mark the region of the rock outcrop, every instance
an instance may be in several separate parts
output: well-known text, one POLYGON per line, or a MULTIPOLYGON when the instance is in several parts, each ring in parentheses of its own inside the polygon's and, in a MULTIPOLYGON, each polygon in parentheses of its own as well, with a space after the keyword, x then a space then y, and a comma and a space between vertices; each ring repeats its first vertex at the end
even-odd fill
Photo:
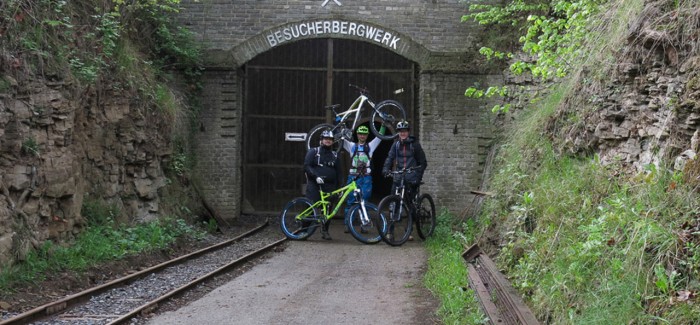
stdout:
POLYGON ((135 94, 112 85, 91 86, 86 88, 75 87, 68 82, 57 82, 30 76, 19 70, 0 73, 0 203, 0 265, 5 265, 17 259, 23 259, 30 250, 46 240, 69 243, 86 223, 80 213, 85 200, 98 200, 115 207, 120 211, 117 221, 147 220, 159 214, 159 190, 167 183, 162 166, 166 165, 170 156, 170 124, 166 114, 144 106, 135 94))

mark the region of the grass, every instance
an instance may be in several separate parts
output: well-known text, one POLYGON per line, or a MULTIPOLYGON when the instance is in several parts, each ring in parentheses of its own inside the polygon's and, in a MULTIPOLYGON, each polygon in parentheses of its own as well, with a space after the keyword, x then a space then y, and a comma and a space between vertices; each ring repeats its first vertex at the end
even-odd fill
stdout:
POLYGON ((143 224, 132 227, 115 227, 110 221, 90 226, 78 235, 73 245, 66 247, 57 245, 50 241, 46 241, 40 248, 31 252, 24 261, 8 267, 3 268, 0 272, 0 293, 7 293, 26 284, 35 283, 44 279, 46 274, 64 271, 75 271, 80 272, 104 262, 159 249, 164 249, 181 237, 186 235, 197 239, 204 233, 187 225, 181 220, 162 220, 143 224))
POLYGON ((442 302, 437 314, 445 324, 482 324, 486 318, 480 310, 478 302, 474 293, 468 286, 465 263, 461 255, 464 249, 462 237, 452 232, 452 215, 443 211, 438 217, 438 223, 434 235, 427 240, 426 246, 430 256, 428 262, 428 270, 425 277, 425 286, 442 302))
MULTIPOLYGON (((490 189, 496 196, 484 202, 479 229, 492 225, 499 252, 497 263, 524 297, 541 321, 551 324, 639 324, 660 323, 687 324, 700 322, 700 310, 686 294, 700 291, 700 237, 697 230, 700 226, 700 196, 692 184, 687 184, 682 174, 663 167, 648 166, 647 171, 634 175, 620 174, 621 166, 614 164, 603 166, 596 156, 574 157, 560 154, 549 140, 542 136, 541 124, 553 110, 556 100, 544 103, 540 109, 527 113, 527 117, 512 129, 517 130, 501 147, 490 189)), ((553 99, 561 94, 554 91, 553 99)))
POLYGON ((593 84, 604 85, 610 67, 616 64, 617 51, 625 44, 627 29, 643 6, 643 1, 635 0, 606 11, 610 17, 602 17, 602 32, 591 34, 587 67, 553 88, 545 97, 541 97, 508 128, 512 131, 500 143, 488 189, 497 195, 486 199, 476 225, 469 225, 457 233, 447 232, 428 242, 432 258, 444 259, 450 266, 431 260, 431 272, 425 282, 442 301, 440 314, 446 324, 479 324, 480 320, 472 298, 458 295, 455 288, 465 285, 459 251, 474 242, 474 229, 488 235, 478 244, 497 254, 496 260, 499 267, 523 297, 541 322, 551 324, 700 324, 700 310, 696 296, 700 289, 700 196, 697 179, 700 163, 692 161, 683 173, 670 170, 671 161, 649 166, 637 174, 624 174, 622 164, 611 160, 603 164, 594 153, 569 155, 558 147, 559 134, 550 134, 552 122, 563 130, 576 130, 571 126, 585 122, 586 115, 598 109, 594 101, 576 95, 582 85, 593 84), (569 108, 564 115, 555 116, 563 103, 569 108), (459 238, 464 246, 454 241, 459 238))

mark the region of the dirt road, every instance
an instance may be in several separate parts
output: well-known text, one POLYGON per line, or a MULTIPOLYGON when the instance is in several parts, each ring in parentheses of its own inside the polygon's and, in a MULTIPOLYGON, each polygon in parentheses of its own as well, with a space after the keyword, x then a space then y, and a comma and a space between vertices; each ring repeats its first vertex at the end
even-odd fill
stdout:
POLYGON ((363 245, 347 234, 342 233, 340 222, 336 222, 331 226, 332 241, 322 240, 318 232, 306 241, 287 243, 286 249, 223 286, 216 289, 200 299, 175 311, 162 314, 151 319, 149 324, 371 324, 438 324, 436 313, 438 302, 423 286, 422 278, 426 268, 426 253, 421 240, 417 238, 399 247, 391 247, 383 243, 375 245, 363 245))

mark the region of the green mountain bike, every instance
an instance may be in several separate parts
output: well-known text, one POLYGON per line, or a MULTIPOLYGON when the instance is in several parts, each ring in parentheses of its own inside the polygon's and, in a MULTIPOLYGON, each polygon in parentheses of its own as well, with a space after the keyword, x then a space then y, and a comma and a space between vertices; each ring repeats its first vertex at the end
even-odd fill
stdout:
POLYGON ((356 201, 348 210, 345 221, 352 236, 359 241, 366 244, 374 244, 381 241, 381 232, 386 230, 386 220, 378 211, 377 206, 363 200, 362 192, 354 180, 347 185, 332 192, 320 192, 321 199, 315 203, 305 197, 298 197, 291 200, 286 204, 280 215, 280 227, 287 238, 294 240, 304 240, 310 237, 318 227, 322 226, 332 218, 342 207, 349 195, 355 195, 356 201), (337 202, 333 208, 334 197, 338 197, 337 202))

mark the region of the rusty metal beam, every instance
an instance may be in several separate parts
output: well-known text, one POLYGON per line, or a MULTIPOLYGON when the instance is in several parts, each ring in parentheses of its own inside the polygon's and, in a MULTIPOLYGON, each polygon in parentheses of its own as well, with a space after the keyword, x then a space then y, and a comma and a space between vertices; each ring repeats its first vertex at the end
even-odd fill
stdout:
POLYGON ((477 245, 473 245, 463 252, 462 256, 468 263, 468 278, 470 287, 475 291, 485 314, 487 315, 491 324, 508 324, 539 325, 539 322, 521 298, 502 273, 498 269, 493 261, 487 255, 482 253, 480 249, 477 245))

